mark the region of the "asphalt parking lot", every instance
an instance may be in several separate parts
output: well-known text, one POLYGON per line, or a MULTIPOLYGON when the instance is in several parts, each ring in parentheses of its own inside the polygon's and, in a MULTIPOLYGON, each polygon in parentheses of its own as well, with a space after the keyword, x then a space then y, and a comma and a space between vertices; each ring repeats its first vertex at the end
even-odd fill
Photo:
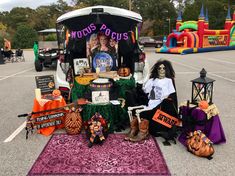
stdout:
MULTIPOLYGON (((191 89, 192 85, 190 81, 198 77, 202 68, 206 68, 207 76, 215 80, 213 101, 220 111, 220 117, 227 140, 227 144, 215 145, 215 153, 212 160, 197 157, 187 152, 185 148, 178 142, 176 145, 166 146, 162 145, 162 139, 156 138, 172 175, 182 176, 183 175, 233 175, 235 159, 235 129, 233 126, 235 122, 234 116, 235 112, 235 50, 217 52, 203 53, 184 55, 156 54, 153 48, 145 48, 149 64, 152 66, 158 59, 163 58, 170 60, 172 63, 176 73, 176 85, 179 103, 187 100, 191 98, 191 89)), ((1 104, 0 115, 1 119, 0 124, 0 171, 0 175, 5 176, 20 176, 26 175, 46 144, 49 138, 38 134, 31 135, 29 139, 25 141, 25 132, 22 126, 25 121, 25 118, 17 118, 18 114, 30 112, 32 109, 34 94, 34 90, 36 87, 35 80, 35 76, 52 74, 55 75, 55 71, 51 69, 46 69, 41 72, 35 72, 33 61, 34 59, 32 51, 24 51, 26 62, 0 64, 0 100, 1 104), (10 137, 19 127, 18 134, 9 142, 3 142, 10 137)))

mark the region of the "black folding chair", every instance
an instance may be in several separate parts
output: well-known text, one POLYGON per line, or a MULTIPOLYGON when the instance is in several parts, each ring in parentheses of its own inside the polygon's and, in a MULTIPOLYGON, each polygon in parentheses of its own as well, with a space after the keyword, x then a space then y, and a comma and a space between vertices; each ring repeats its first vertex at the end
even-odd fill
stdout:
POLYGON ((7 50, 9 51, 3 51, 4 60, 7 61, 12 62, 13 63, 15 59, 14 54, 11 50, 7 50))
POLYGON ((23 50, 19 48, 20 49, 17 49, 15 53, 15 58, 17 59, 14 59, 18 62, 21 61, 22 62, 26 61, 25 60, 23 52, 23 50))

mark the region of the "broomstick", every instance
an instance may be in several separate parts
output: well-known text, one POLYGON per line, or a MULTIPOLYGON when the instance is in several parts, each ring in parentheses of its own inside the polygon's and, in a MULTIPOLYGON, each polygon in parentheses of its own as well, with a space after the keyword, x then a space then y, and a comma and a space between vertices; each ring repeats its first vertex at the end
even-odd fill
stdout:
POLYGON ((78 102, 76 100, 75 102, 68 104, 65 106, 57 108, 46 110, 33 112, 32 110, 32 112, 18 115, 18 117, 24 117, 31 116, 37 114, 49 112, 60 110, 62 110, 68 108, 72 106, 77 107, 78 106, 78 102))

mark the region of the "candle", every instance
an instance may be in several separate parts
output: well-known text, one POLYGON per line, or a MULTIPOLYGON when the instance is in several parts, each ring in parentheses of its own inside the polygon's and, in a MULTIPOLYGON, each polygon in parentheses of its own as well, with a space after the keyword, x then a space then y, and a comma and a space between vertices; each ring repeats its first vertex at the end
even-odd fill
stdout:
POLYGON ((37 88, 36 90, 35 88, 35 98, 38 100, 42 99, 41 98, 41 89, 37 88))
POLYGON ((99 74, 100 70, 100 68, 98 67, 96 67, 96 73, 99 74))

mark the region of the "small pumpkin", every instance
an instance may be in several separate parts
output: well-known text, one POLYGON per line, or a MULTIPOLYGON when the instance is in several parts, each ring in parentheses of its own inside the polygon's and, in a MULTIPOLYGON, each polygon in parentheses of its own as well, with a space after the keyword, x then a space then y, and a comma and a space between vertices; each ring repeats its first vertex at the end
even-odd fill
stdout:
POLYGON ((77 111, 73 112, 75 111, 73 111, 68 113, 67 114, 65 118, 65 129, 67 133, 68 134, 72 135, 79 134, 81 132, 82 126, 82 119, 80 113, 77 111))
POLYGON ((57 89, 55 89, 54 91, 53 89, 52 95, 56 97, 60 96, 61 95, 61 91, 57 89))
POLYGON ((198 105, 200 109, 207 109, 209 106, 208 102, 205 100, 201 100, 203 101, 200 101, 198 105))
POLYGON ((120 69, 119 67, 117 74, 118 72, 118 75, 122 77, 126 77, 130 75, 130 69, 127 67, 121 67, 120 69))
POLYGON ((88 100, 84 98, 79 98, 77 101, 78 105, 84 105, 88 103, 88 100))

